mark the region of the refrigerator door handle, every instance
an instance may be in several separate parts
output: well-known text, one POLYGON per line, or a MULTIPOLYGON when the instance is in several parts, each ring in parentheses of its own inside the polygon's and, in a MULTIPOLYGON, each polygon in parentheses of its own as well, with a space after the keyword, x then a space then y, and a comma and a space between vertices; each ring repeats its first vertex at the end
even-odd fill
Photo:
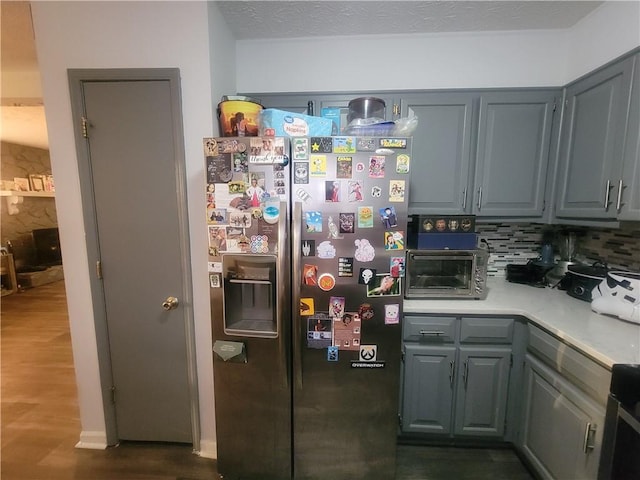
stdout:
MULTIPOLYGON (((287 282, 282 277, 276 284, 278 304, 276 308, 278 336, 278 353, 281 364, 281 369, 283 373, 284 387, 289 388, 289 368, 287 350, 287 336, 285 330, 287 327, 285 323, 287 304, 287 282)), ((287 203, 281 201, 278 224, 278 237, 277 252, 278 263, 277 267, 280 276, 285 275, 289 271, 288 266, 287 238, 287 203)))
POLYGON ((293 206, 292 235, 292 282, 292 317, 293 325, 292 329, 293 343, 293 364, 296 386, 301 389, 303 382, 302 369, 302 353, 301 330, 300 306, 301 268, 301 245, 302 213, 302 202, 295 202, 293 206))

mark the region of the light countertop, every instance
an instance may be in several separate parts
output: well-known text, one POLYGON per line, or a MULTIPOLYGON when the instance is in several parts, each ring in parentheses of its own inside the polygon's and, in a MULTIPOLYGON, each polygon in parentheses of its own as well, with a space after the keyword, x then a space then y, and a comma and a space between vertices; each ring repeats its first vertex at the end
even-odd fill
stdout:
POLYGON ((475 315, 517 315, 525 317, 532 323, 546 330, 600 363, 609 368, 616 363, 625 363, 640 364, 640 325, 592 312, 589 303, 570 297, 565 291, 549 288, 539 288, 507 282, 504 277, 489 277, 488 282, 488 297, 484 300, 469 300, 465 299, 453 300, 428 299, 420 300, 404 300, 404 313, 475 315))

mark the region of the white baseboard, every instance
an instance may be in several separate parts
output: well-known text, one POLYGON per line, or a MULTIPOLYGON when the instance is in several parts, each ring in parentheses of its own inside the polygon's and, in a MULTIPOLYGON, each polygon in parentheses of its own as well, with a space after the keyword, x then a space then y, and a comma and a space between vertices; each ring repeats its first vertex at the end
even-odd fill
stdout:
POLYGON ((80 435, 80 440, 75 446, 76 448, 93 449, 98 449, 103 450, 107 448, 106 433, 101 431, 82 431, 80 435))
POLYGON ((201 440, 200 445, 200 450, 201 451, 197 452, 199 456, 212 459, 217 459, 217 442, 211 441, 201 440))

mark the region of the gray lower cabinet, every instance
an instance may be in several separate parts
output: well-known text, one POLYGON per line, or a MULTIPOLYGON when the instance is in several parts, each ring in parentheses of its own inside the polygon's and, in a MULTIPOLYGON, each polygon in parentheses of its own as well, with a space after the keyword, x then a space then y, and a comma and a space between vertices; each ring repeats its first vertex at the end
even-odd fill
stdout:
POLYGON ((639 107, 630 104, 631 87, 636 56, 628 57, 593 73, 571 84, 566 88, 564 117, 562 125, 560 155, 557 176, 556 217, 605 219, 613 220, 617 218, 626 183, 627 191, 630 182, 637 184, 637 179, 622 177, 623 161, 629 111, 639 107))
POLYGON ((610 371, 557 338, 537 327, 529 325, 528 352, 525 357, 524 385, 522 419, 518 446, 542 479, 596 479, 600 457, 606 405, 611 375, 610 371))
POLYGON ((598 468, 604 422, 604 409, 561 377, 532 356, 527 355, 525 370, 525 419, 522 450, 524 455, 533 465, 540 476, 546 479, 596 479, 598 468))
POLYGON ((492 438, 501 439, 505 434, 505 425, 512 356, 514 318, 458 317, 407 315, 404 319, 404 355, 401 424, 401 432, 407 434, 421 434, 438 437, 477 438, 492 438))

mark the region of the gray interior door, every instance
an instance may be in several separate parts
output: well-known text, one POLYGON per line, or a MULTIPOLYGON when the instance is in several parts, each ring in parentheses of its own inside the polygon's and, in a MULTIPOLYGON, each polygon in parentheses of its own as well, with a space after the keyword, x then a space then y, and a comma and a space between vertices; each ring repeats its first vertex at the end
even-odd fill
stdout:
POLYGON ((192 434, 188 336, 189 314, 185 306, 190 304, 188 283, 188 263, 182 213, 180 178, 178 164, 184 158, 181 132, 177 136, 175 124, 182 121, 169 80, 160 79, 127 81, 82 81, 82 100, 88 125, 87 149, 92 187, 106 321, 106 332, 115 396, 115 416, 118 440, 192 442, 192 434), (177 297, 179 304, 167 311, 162 304, 169 297, 177 297))

